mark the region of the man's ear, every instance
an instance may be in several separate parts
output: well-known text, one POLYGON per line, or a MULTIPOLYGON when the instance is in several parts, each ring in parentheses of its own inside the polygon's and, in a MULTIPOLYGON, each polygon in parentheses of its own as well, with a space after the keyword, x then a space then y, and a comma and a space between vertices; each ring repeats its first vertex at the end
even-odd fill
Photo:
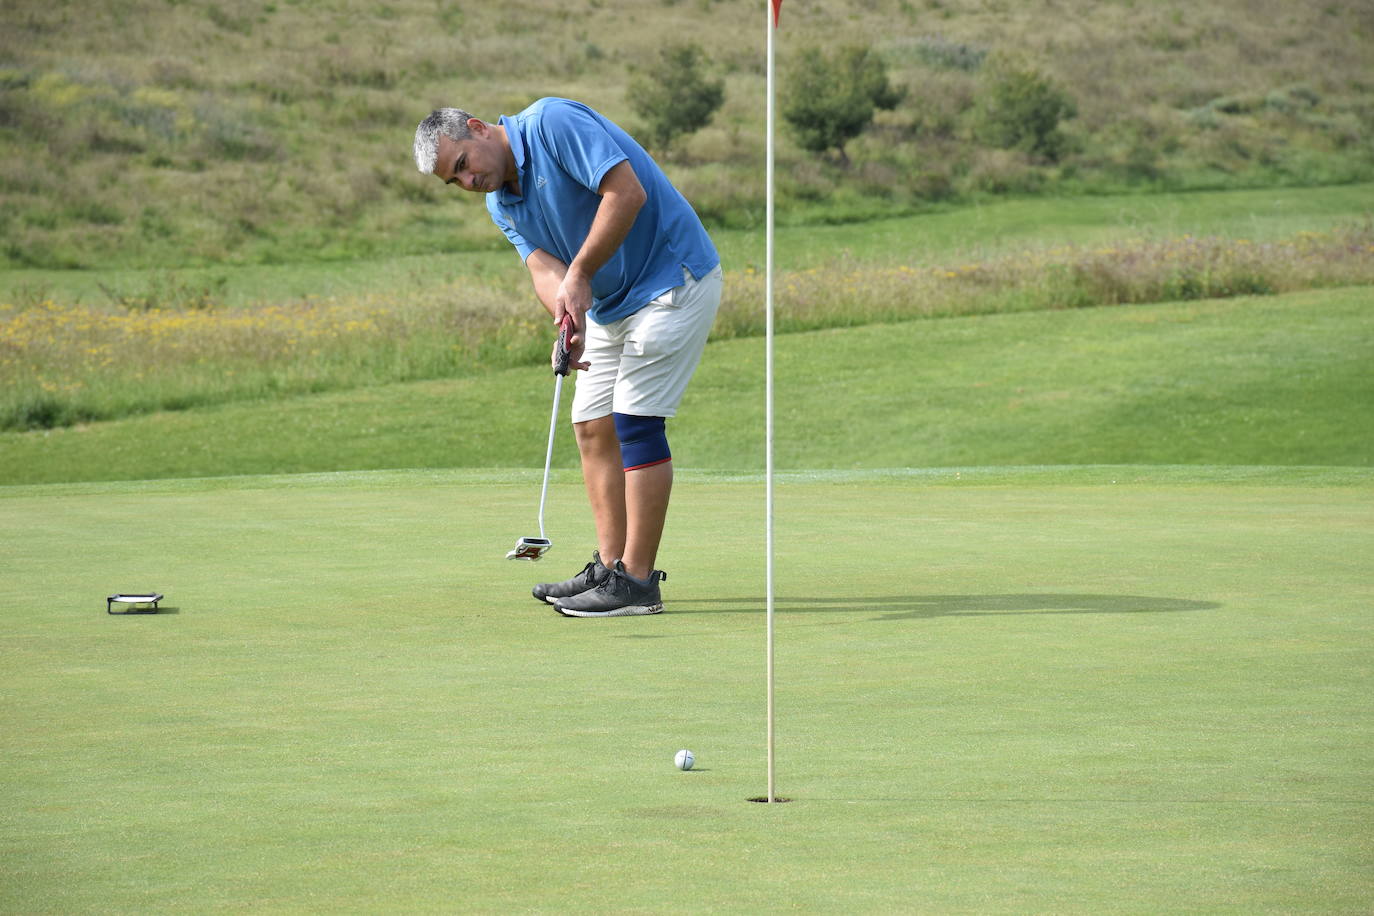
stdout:
POLYGON ((484 122, 474 117, 467 120, 466 125, 473 134, 484 138, 488 130, 488 125, 484 122))

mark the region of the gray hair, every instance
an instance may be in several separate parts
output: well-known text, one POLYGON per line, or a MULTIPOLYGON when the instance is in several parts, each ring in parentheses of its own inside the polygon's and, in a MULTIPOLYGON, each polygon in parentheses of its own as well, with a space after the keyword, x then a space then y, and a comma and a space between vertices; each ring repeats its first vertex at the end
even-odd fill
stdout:
POLYGON ((445 136, 456 141, 470 140, 471 132, 466 122, 473 116, 464 110, 455 108, 440 108, 435 110, 418 125, 415 135, 414 146, 414 159, 418 170, 425 174, 433 173, 437 163, 439 136, 445 136))

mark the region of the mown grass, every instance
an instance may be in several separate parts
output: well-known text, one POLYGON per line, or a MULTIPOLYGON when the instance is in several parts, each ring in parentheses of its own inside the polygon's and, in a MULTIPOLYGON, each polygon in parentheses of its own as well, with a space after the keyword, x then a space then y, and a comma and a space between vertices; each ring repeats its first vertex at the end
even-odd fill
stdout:
POLYGON ((0 744, 6 759, 0 908, 10 912, 625 912, 1028 913, 1360 912, 1370 898, 1371 644, 1371 473, 1315 484, 1309 472, 1270 473, 1264 484, 1236 469, 1119 470, 993 471, 994 485, 862 474, 786 480, 778 500, 777 788, 790 804, 750 805, 764 790, 762 481, 684 475, 664 551, 666 614, 613 621, 566 621, 528 598, 532 578, 584 561, 592 533, 571 480, 551 490, 553 555, 536 569, 502 557, 530 520, 538 477, 443 471, 0 489, 0 513, 23 537, 0 538, 0 641, 0 744), (107 617, 105 595, 146 586, 164 591, 166 614, 107 617), (679 746, 696 751, 698 769, 682 774, 670 761, 679 746))
MULTIPOLYGON (((456 375, 536 362, 543 357, 550 331, 537 310, 514 304, 500 289, 456 283, 399 301, 391 297, 355 298, 223 310, 198 303, 171 309, 129 306, 113 311, 45 302, 29 309, 0 305, 0 429, 49 428, 149 412, 456 375)), ((1109 247, 1026 250, 990 261, 926 268, 880 267, 843 257, 823 266, 780 274, 774 285, 779 329, 783 332, 938 317, 1223 297, 1374 283, 1374 228, 1367 224, 1331 233, 1309 233, 1276 242, 1187 237, 1157 241, 1125 240, 1109 247)), ((755 336, 763 331, 764 278, 751 265, 730 275, 713 339, 755 336)))
MULTIPOLYGON (((1374 450, 1374 320, 1366 287, 1273 296, 958 318, 784 335, 778 339, 777 454, 780 469, 972 468, 982 465, 1122 465, 1370 466, 1374 450)), ((466 377, 167 413, 59 430, 0 434, 0 484, 409 468, 539 468, 544 458, 550 388, 548 369, 528 367, 466 377)), ((757 471, 763 464, 763 349, 756 339, 712 342, 670 433, 677 467, 757 471)), ((578 460, 566 427, 556 442, 554 464, 572 476, 578 460)))

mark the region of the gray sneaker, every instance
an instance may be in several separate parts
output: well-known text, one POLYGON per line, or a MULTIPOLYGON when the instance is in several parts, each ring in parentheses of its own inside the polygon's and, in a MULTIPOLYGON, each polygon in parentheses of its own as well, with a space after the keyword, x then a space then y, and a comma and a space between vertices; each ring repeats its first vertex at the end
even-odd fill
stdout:
POLYGON ((572 597, 596 587, 611 576, 611 570, 603 565, 598 551, 593 551, 593 562, 587 564, 582 571, 573 577, 562 582, 540 584, 533 587, 532 594, 538 600, 552 605, 559 599, 572 597))
POLYGON ((627 573, 621 561, 617 560, 607 579, 596 587, 575 596, 560 599, 553 604, 561 615, 572 617, 613 617, 657 614, 664 611, 658 582, 667 578, 662 570, 653 570, 647 579, 639 579, 627 573))

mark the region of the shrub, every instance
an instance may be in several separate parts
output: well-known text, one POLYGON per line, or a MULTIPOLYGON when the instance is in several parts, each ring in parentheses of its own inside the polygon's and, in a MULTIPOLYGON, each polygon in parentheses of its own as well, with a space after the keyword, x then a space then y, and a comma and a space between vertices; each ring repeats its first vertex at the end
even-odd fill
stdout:
POLYGON ((1321 96, 1309 87, 1302 85, 1296 85, 1274 90, 1267 94, 1264 100, 1264 106, 1268 109, 1285 113, 1307 110, 1313 108, 1321 102, 1321 96))
POLYGON ((837 150, 842 164, 849 164, 844 145, 864 131, 872 121, 877 109, 891 110, 899 104, 905 94, 890 85, 886 65, 866 47, 850 46, 838 50, 834 55, 827 55, 816 47, 803 50, 785 82, 781 113, 794 132, 801 147, 813 152, 837 150))
POLYGON ((994 194, 1019 193, 1030 193, 1041 189, 1046 178, 1040 171, 1027 162, 1024 154, 1011 150, 980 150, 974 157, 968 173, 963 180, 964 186, 971 191, 994 194))
POLYGON ((982 88, 975 107, 975 134, 980 141, 1001 149, 1018 149, 1056 162, 1065 150, 1066 138, 1059 128, 1060 121, 1076 116, 1076 106, 1071 97, 1036 70, 1005 65, 994 69, 982 88))
POLYGON ((918 58, 931 67, 972 72, 978 70, 982 65, 988 54, 988 50, 966 44, 952 41, 938 35, 920 37, 915 44, 915 53, 918 58))
POLYGON ((657 59, 638 73, 629 86, 629 100, 633 111, 647 122, 647 139, 650 145, 659 150, 667 150, 676 138, 694 132, 709 123, 724 101, 724 81, 719 79, 711 80, 703 74, 704 55, 700 47, 694 44, 678 44, 665 47, 657 59))
POLYGON ((1245 96, 1221 96, 1213 99, 1207 103, 1207 107, 1225 114, 1243 114, 1252 112, 1259 108, 1262 103, 1257 97, 1245 96))

